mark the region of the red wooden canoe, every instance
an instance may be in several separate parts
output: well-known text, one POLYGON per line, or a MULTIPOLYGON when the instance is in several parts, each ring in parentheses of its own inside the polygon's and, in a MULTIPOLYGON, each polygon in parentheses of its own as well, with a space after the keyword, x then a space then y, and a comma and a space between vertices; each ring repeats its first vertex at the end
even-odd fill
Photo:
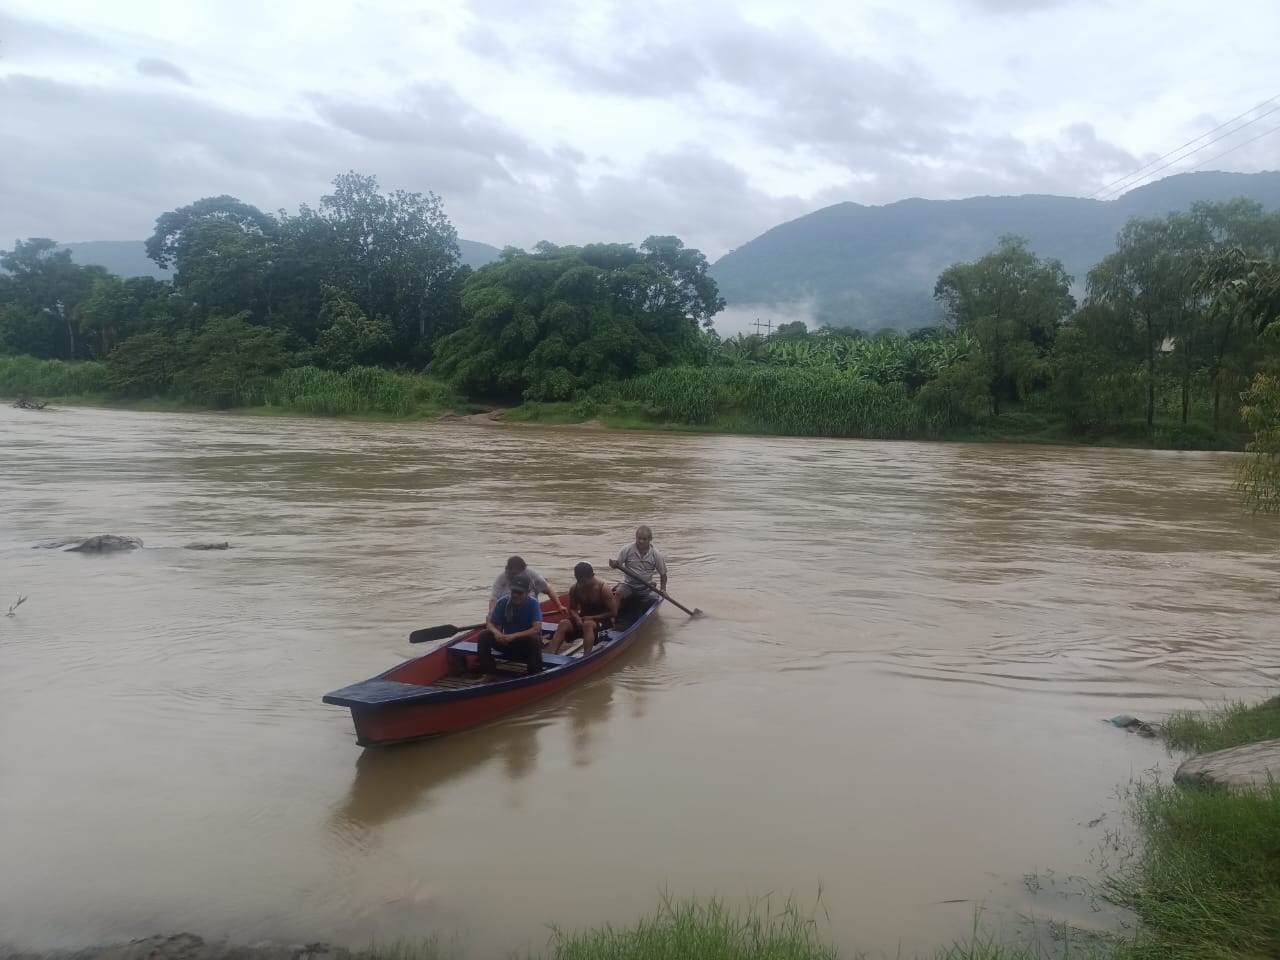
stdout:
MULTIPOLYGON (((561 691, 595 673, 622 654, 663 601, 657 598, 631 621, 620 618, 613 628, 598 636, 591 654, 543 655, 544 669, 540 674, 526 675, 524 664, 498 659, 499 679, 486 682, 475 676, 477 631, 471 631, 419 657, 403 663, 375 677, 324 695, 323 702, 350 708, 359 745, 369 747, 433 737, 482 724, 561 691)), ((544 628, 553 631, 558 619, 547 613, 550 600, 544 602, 544 628)))

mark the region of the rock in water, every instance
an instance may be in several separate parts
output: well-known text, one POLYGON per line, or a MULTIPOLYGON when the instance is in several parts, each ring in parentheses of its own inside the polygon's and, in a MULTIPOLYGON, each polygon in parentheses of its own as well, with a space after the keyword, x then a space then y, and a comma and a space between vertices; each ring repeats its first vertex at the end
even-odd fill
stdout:
POLYGON ((67 552, 112 552, 133 550, 143 547, 143 542, 139 538, 126 536, 110 535, 100 535, 86 539, 77 546, 69 547, 67 552))
POLYGON ((214 543, 204 543, 198 542, 185 545, 185 549, 202 551, 209 550, 226 550, 230 548, 229 542, 223 542, 214 543))
POLYGON ((1280 785, 1280 738, 1230 748, 1196 756, 1184 761, 1177 769, 1174 778, 1176 783, 1241 790, 1248 789, 1266 789, 1270 781, 1280 785))
POLYGON ((33 545, 33 548, 40 549, 59 549, 83 542, 85 538, 81 537, 73 537, 41 542, 33 545))

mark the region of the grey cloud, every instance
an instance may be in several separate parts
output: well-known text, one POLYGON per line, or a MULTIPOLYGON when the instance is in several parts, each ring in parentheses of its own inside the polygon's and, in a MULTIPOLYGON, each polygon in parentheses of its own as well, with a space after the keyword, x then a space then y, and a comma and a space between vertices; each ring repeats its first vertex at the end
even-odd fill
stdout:
POLYGON ((949 128, 970 116, 974 105, 968 100, 929 81, 925 71, 908 62, 889 65, 834 49, 820 37, 802 28, 770 31, 740 19, 726 23, 704 42, 714 76, 748 93, 756 107, 753 113, 738 112, 735 122, 752 126, 770 142, 785 149, 789 144, 803 144, 835 162, 853 165, 869 151, 890 151, 900 154, 934 153, 947 147, 949 128))
POLYGON ((711 155, 694 143, 654 152, 641 159, 636 171, 608 174, 585 186, 571 178, 562 178, 553 190, 540 198, 537 222, 550 225, 561 235, 543 235, 511 240, 526 247, 540 239, 577 243, 600 239, 637 242, 652 234, 675 234, 713 259, 781 221, 808 212, 808 203, 799 197, 774 197, 751 187, 743 170, 711 155))
POLYGON ((1009 135, 954 134, 951 140, 947 165, 937 165, 922 157, 903 161, 888 160, 868 167, 861 176, 841 187, 827 188, 812 199, 817 206, 848 200, 870 204, 888 203, 909 195, 937 198, 1033 193, 1075 196, 1081 183, 1105 183, 1139 166, 1143 160, 1099 137, 1089 124, 1068 125, 1054 139, 1028 142, 1009 135))
POLYGON ((456 150, 486 158, 496 163, 499 158, 530 159, 535 152, 529 144, 510 130, 504 123, 483 113, 462 99, 455 89, 442 84, 417 86, 406 89, 397 108, 315 94, 312 99, 320 116, 332 125, 371 142, 456 150))
POLYGON ((694 95, 698 84, 710 76, 708 68, 692 45, 682 42, 643 44, 632 46, 606 58, 601 62, 569 52, 557 57, 561 69, 571 74, 574 80, 585 88, 621 94, 637 98, 665 98, 677 95, 694 95))
POLYGON ((968 0, 969 4, 982 10, 1000 14, 1027 14, 1060 7, 1070 6, 1082 2, 1096 2, 1096 0, 968 0))
POLYGON ((780 150, 804 147, 833 162, 855 167, 879 151, 908 156, 943 152, 949 144, 949 129, 973 115, 976 103, 929 80, 927 71, 907 60, 889 64, 834 48, 826 39, 803 27, 769 28, 750 22, 727 7, 716 15, 679 24, 680 29, 659 39, 637 37, 630 24, 635 11, 620 4, 595 11, 606 20, 604 33, 620 38, 616 45, 582 49, 567 32, 535 32, 528 46, 547 68, 563 73, 576 88, 637 98, 694 98, 713 119, 754 133, 780 150), (715 94, 720 85, 740 92, 747 105, 726 106, 715 94))
MULTIPOLYGON (((158 215, 201 197, 228 193, 269 211, 314 202, 328 190, 334 174, 350 169, 377 175, 384 188, 436 192, 463 236, 502 245, 517 240, 530 222, 546 222, 558 231, 561 242, 595 240, 576 207, 561 207, 561 197, 573 195, 582 155, 569 148, 538 152, 500 128, 496 147, 465 123, 433 144, 371 138, 306 117, 253 117, 234 114, 164 86, 118 93, 28 76, 0 77, 0 112, 8 120, 0 129, 0 195, 14 199, 0 207, 0 238, 51 236, 64 241, 143 238, 149 234, 158 215)), ((445 99, 442 114, 456 111, 473 121, 481 116, 458 101, 445 99)), ((643 196, 633 190, 632 210, 644 206, 643 196)))
POLYGON ((463 30, 459 36, 459 42, 465 48, 483 57, 496 60, 501 59, 507 59, 511 54, 510 48, 497 32, 486 24, 473 24, 463 30))
POLYGON ((110 47, 97 38, 83 31, 54 25, 21 17, 0 10, 0 52, 7 63, 18 64, 28 63, 50 55, 63 55, 80 56, 108 51, 110 47))
POLYGON ((186 72, 176 65, 164 59, 151 57, 138 59, 135 65, 136 70, 140 75, 172 80, 188 86, 193 86, 192 80, 186 72))

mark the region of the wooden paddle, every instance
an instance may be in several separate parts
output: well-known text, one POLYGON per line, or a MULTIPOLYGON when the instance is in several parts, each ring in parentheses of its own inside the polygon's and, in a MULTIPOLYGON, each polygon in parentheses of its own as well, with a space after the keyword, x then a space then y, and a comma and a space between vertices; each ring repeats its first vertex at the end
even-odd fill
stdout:
MULTIPOLYGON (((680 603, 660 588, 648 583, 644 578, 629 567, 624 563, 620 565, 623 570, 671 603, 686 613, 692 618, 698 618, 706 615, 698 607, 691 610, 680 603)), ((636 586, 634 583, 630 586, 636 586)))
POLYGON ((484 623, 460 627, 449 624, 415 630, 409 636, 409 643, 416 643, 431 642, 453 636, 459 633, 477 629, 484 626, 484 623))

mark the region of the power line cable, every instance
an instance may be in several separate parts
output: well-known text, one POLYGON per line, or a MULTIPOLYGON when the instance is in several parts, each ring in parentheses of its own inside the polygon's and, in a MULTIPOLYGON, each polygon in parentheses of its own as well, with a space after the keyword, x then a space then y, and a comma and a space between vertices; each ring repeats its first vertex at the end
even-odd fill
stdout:
POLYGON ((1280 105, 1253 119, 1225 133, 1206 142, 1199 147, 1182 154, 1151 170, 1140 178, 1109 194, 1100 198, 1105 201, 1115 199, 1123 193, 1146 182, 1150 182, 1150 178, 1155 174, 1177 163, 1193 157, 1202 150, 1243 130, 1252 124, 1272 114, 1280 111, 1280 105))
POLYGON ((1206 164, 1214 161, 1256 141, 1280 130, 1280 125, 1276 125, 1260 134, 1232 147, 1225 151, 1203 161, 1190 169, 1195 170, 1206 164))
POLYGON ((1155 169, 1148 172, 1148 168, 1180 153, 1186 148, 1206 138, 1280 98, 1280 93, 1257 104, 1249 109, 1145 164, 1126 175, 1100 188, 1090 195, 1090 199, 1111 199, 1110 194, 1117 194, 1135 185, 1137 180, 1150 175, 1194 154, 1262 119, 1280 110, 1279 105, 1237 127, 1200 145, 1183 156, 1178 157, 1155 169))

